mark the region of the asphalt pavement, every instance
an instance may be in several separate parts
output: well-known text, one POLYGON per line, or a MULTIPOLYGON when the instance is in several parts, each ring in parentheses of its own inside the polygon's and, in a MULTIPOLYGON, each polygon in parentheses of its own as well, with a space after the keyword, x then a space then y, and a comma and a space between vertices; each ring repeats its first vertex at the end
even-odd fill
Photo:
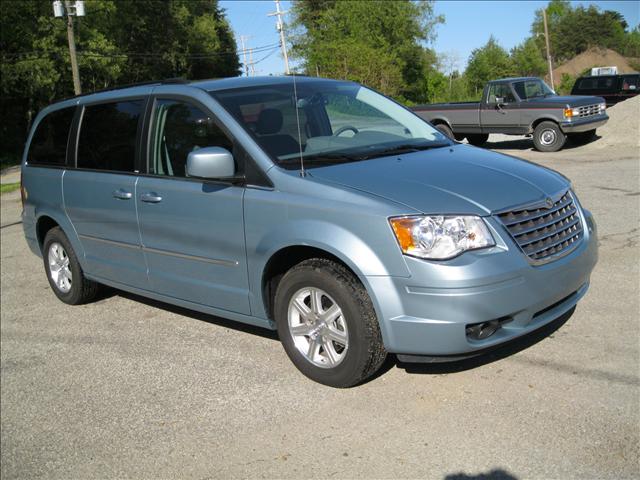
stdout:
POLYGON ((451 365, 407 366, 390 357, 380 375, 362 386, 346 390, 331 389, 309 381, 295 370, 272 332, 192 312, 110 289, 96 303, 71 308, 57 300, 47 284, 41 260, 30 253, 21 232, 19 191, 1 196, 1 479, 22 478, 372 478, 499 479, 640 478, 640 269, 640 162, 637 149, 604 149, 572 148, 548 155, 531 150, 530 140, 493 139, 490 147, 554 168, 571 178, 583 206, 593 211, 599 226, 600 256, 589 291, 572 315, 531 341, 501 355, 451 365))

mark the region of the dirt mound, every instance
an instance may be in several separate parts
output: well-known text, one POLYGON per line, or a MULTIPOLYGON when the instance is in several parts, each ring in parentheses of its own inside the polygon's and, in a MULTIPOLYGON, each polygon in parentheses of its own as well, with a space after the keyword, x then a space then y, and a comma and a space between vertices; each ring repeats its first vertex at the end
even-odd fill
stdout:
POLYGON ((586 148, 593 148, 597 149, 609 147, 636 149, 636 153, 640 154, 640 95, 638 95, 615 105, 606 110, 610 119, 605 125, 597 130, 597 135, 601 138, 594 142, 587 145, 586 148))
POLYGON ((569 74, 576 77, 586 69, 598 66, 617 66, 619 73, 633 73, 634 69, 629 64, 627 59, 618 53, 609 49, 591 48, 575 57, 571 60, 557 67, 553 72, 555 81, 559 82, 563 73, 569 74))

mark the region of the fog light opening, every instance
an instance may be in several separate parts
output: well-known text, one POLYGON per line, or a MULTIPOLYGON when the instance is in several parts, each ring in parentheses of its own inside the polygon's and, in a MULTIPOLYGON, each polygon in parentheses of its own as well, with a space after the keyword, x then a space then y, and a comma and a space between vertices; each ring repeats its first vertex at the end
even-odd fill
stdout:
POLYGON ((509 316, 504 318, 473 324, 466 325, 466 334, 469 339, 474 340, 484 340, 488 338, 501 328, 503 324, 512 320, 509 316))

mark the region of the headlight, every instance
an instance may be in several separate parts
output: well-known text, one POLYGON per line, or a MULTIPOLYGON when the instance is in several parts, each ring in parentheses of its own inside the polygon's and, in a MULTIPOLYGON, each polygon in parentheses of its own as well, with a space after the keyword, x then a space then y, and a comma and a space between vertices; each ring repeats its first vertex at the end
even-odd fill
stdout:
POLYGON ((606 111, 606 103, 602 103, 598 105, 600 106, 599 107, 600 113, 602 113, 606 111))
POLYGON ((482 219, 476 216, 412 216, 391 218, 390 222, 401 249, 404 254, 427 259, 439 260, 450 259, 460 254, 464 251, 494 246, 495 242, 488 228, 482 219))

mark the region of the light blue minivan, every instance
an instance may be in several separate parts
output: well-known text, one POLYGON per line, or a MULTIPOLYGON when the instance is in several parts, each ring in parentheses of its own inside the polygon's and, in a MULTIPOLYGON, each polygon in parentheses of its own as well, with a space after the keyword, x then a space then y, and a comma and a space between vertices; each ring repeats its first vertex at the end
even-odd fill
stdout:
POLYGON ((191 82, 168 81, 123 88, 77 97, 51 105, 38 115, 28 139, 22 165, 23 227, 30 250, 42 257, 51 289, 63 303, 78 304, 92 300, 101 284, 220 317, 277 330, 285 350, 298 369, 313 380, 336 387, 354 386, 373 375, 390 352, 406 363, 473 356, 532 332, 571 311, 588 289, 590 274, 597 260, 596 226, 591 214, 581 206, 567 178, 554 171, 518 159, 454 142, 403 106, 357 83, 306 77, 253 77, 191 82))

